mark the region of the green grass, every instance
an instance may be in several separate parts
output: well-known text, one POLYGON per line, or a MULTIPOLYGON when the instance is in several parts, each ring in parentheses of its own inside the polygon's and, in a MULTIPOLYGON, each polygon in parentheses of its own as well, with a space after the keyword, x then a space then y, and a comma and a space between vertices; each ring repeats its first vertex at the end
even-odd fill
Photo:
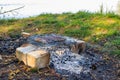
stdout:
POLYGON ((33 34, 37 34, 52 33, 60 34, 69 36, 84 40, 90 43, 101 45, 100 43, 102 43, 102 47, 107 50, 108 50, 109 53, 114 53, 112 54, 120 55, 120 20, 120 16, 117 15, 112 12, 104 13, 96 12, 98 13, 92 13, 85 11, 80 11, 76 13, 69 13, 71 12, 60 14, 42 14, 38 16, 34 17, 27 18, 21 19, 4 19, 0 20, 0 34, 12 35, 12 36, 16 35, 20 35, 20 34, 22 31, 29 32, 33 34))

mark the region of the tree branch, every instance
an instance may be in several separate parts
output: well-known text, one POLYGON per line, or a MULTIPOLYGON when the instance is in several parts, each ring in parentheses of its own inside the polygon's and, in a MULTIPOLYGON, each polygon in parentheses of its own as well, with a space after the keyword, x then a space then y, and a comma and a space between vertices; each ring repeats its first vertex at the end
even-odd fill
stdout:
POLYGON ((24 6, 17 8, 11 10, 5 11, 1 13, 0 14, 0 15, 3 14, 14 11, 18 10, 22 8, 24 8, 24 6))

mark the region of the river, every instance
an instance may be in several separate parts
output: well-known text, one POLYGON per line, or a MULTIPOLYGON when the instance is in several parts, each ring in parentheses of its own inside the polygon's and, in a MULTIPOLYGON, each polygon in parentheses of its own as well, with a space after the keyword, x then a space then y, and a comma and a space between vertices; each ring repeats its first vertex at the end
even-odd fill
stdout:
POLYGON ((59 13, 68 12, 72 12, 74 13, 79 11, 82 10, 93 12, 96 12, 100 10, 100 6, 103 5, 103 10, 104 12, 108 11, 112 11, 116 12, 117 8, 117 6, 118 0, 89 0, 91 1, 85 0, 35 0, 37 1, 33 0, 0 0, 0 7, 3 7, 2 10, 0 9, 1 12, 7 11, 13 9, 23 6, 25 6, 25 7, 21 9, 11 13, 7 13, 3 15, 1 14, 0 16, 1 18, 5 16, 5 17, 10 18, 8 17, 23 18, 33 16, 34 16, 44 13, 59 13))

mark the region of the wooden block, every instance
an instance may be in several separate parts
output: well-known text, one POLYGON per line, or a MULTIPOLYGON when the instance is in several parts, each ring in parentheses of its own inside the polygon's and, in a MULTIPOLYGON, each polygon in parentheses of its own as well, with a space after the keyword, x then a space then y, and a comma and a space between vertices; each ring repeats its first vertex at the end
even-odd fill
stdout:
POLYGON ((50 54, 45 50, 39 50, 41 49, 37 50, 31 52, 27 54, 27 65, 35 68, 43 68, 48 66, 50 61, 50 54))
POLYGON ((65 37, 66 41, 65 42, 66 45, 70 47, 70 48, 73 53, 76 53, 81 54, 79 53, 84 52, 85 48, 85 44, 86 45, 84 41, 72 38, 69 37, 65 37))
POLYGON ((85 48, 85 42, 83 41, 75 41, 77 42, 71 45, 71 50, 72 52, 80 54, 80 53, 84 52, 85 48))
POLYGON ((35 46, 31 44, 29 44, 25 45, 27 44, 20 46, 22 47, 17 48, 16 52, 16 56, 19 60, 24 62, 25 64, 26 65, 27 65, 33 68, 43 68, 49 65, 50 59, 50 55, 46 50, 40 49, 39 49, 35 46))
POLYGON ((16 49, 16 56, 19 60, 25 62, 23 63, 27 64, 27 53, 28 53, 36 49, 37 47, 31 44, 25 44, 20 47, 16 49))

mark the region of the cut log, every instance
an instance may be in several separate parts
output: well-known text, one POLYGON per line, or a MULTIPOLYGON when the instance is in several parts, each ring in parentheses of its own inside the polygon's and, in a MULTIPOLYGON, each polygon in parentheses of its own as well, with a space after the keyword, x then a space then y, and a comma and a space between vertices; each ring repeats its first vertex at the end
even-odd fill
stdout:
POLYGON ((19 60, 24 62, 25 64, 26 65, 27 65, 33 68, 43 68, 48 66, 50 61, 50 55, 46 50, 38 49, 37 48, 37 47, 31 44, 26 44, 28 45, 24 45, 18 48, 17 48, 16 52, 16 56, 19 60))

